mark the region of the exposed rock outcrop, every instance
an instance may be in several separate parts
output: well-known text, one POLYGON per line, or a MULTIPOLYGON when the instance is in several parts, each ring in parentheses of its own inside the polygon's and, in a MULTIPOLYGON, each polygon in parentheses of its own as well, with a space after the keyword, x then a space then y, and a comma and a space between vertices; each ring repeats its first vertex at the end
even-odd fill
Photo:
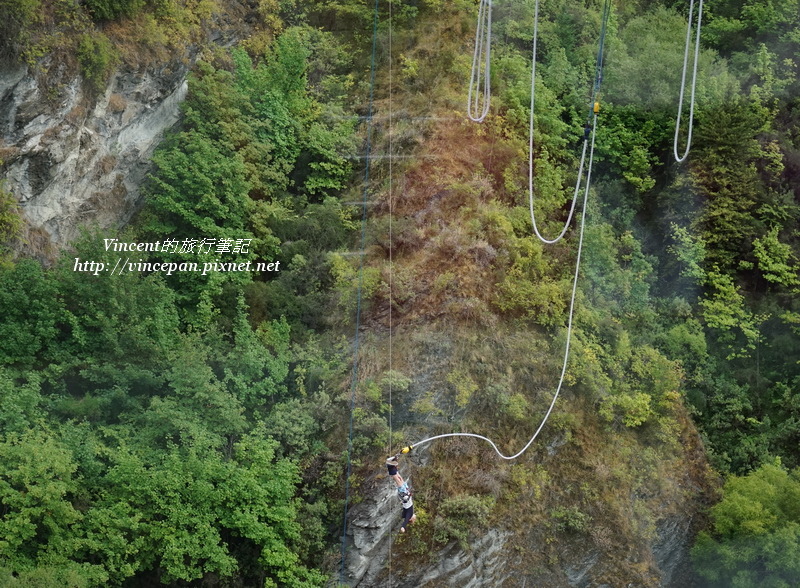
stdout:
MULTIPOLYGON (((400 519, 400 507, 391 484, 379 475, 372 483, 374 493, 351 510, 348 531, 348 550, 345 569, 345 581, 351 585, 363 588, 374 588, 389 585, 392 534, 398 531, 400 519)), ((465 588, 499 585, 513 574, 506 567, 508 557, 503 550, 510 533, 505 531, 491 530, 472 540, 469 551, 462 550, 456 542, 449 543, 436 556, 431 565, 417 567, 413 570, 403 569, 402 574, 393 575, 390 585, 400 588, 410 588, 418 586, 443 586, 465 588)), ((406 568, 398 558, 395 566, 406 568)))
POLYGON ((187 57, 141 71, 122 69, 114 74, 104 94, 95 98, 77 76, 61 87, 53 89, 42 75, 32 75, 27 67, 5 65, 0 71, 0 135, 7 187, 19 200, 26 218, 33 229, 45 230, 55 246, 64 246, 77 236, 80 227, 90 225, 106 228, 120 225, 129 219, 139 203, 140 186, 150 168, 148 159, 165 132, 179 120, 179 105, 187 93, 187 76, 192 60, 187 57))
POLYGON ((22 243, 23 252, 44 258, 71 242, 83 227, 109 228, 123 226, 141 204, 141 184, 151 169, 150 157, 166 131, 180 120, 180 105, 187 93, 187 76, 195 61, 211 46, 229 46, 265 26, 255 3, 245 0, 218 0, 215 11, 190 31, 177 36, 171 45, 130 46, 124 21, 109 24, 109 38, 120 45, 121 64, 99 93, 79 75, 75 58, 57 50, 41 59, 34 67, 0 61, 0 178, 5 179, 5 186, 20 202, 29 232, 22 243))

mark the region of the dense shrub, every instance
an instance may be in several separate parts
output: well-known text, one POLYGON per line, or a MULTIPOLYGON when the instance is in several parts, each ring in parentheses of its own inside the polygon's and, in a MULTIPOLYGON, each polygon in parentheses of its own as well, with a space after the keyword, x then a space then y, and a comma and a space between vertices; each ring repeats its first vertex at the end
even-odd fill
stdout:
POLYGON ((99 21, 111 20, 122 17, 128 17, 133 15, 144 7, 144 0, 83 0, 84 5, 88 8, 91 13, 94 20, 99 21))

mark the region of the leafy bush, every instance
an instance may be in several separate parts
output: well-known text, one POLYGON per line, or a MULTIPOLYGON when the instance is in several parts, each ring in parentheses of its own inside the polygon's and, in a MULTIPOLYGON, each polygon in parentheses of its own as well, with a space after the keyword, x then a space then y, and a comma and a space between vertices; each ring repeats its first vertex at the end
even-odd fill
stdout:
POLYGON ((470 528, 485 526, 487 517, 493 504, 493 499, 487 497, 481 498, 476 496, 468 495, 445 499, 442 503, 434 523, 434 542, 445 543, 452 539, 458 540, 461 549, 467 549, 470 528))
POLYGON ((39 263, 31 260, 22 260, 11 269, 0 270, 0 314, 4 319, 0 323, 0 365, 11 365, 17 367, 33 367, 39 361, 59 334, 59 323, 65 320, 63 305, 57 296, 57 289, 53 281, 49 279, 39 263))
MULTIPOLYGON (((4 263, 9 254, 8 248, 8 244, 18 237, 22 231, 23 222, 20 209, 15 197, 3 187, 2 183, 0 183, 0 266, 4 263)), ((0 160, 0 165, 2 165, 2 160, 0 160)))
POLYGON ((0 54, 7 55, 14 57, 25 52, 29 48, 31 36, 31 30, 37 21, 40 10, 40 0, 0 0, 0 54))
POLYGON ((558 530, 567 531, 578 533, 583 533, 589 531, 589 526, 592 520, 591 516, 581 512, 577 507, 570 507, 553 509, 550 513, 552 518, 556 520, 556 527, 558 530))
POLYGON ((76 54, 82 75, 89 85, 96 91, 100 91, 105 85, 108 78, 118 61, 119 57, 110 40, 102 32, 97 31, 90 33, 85 33, 79 37, 76 54))
POLYGON ((767 464, 747 476, 730 478, 723 489, 723 500, 711 509, 712 532, 701 532, 692 551, 692 556, 699 574, 709 582, 709 586, 720 587, 736 586, 741 588, 774 587, 795 585, 800 576, 800 470, 786 471, 777 459, 774 464, 767 464))

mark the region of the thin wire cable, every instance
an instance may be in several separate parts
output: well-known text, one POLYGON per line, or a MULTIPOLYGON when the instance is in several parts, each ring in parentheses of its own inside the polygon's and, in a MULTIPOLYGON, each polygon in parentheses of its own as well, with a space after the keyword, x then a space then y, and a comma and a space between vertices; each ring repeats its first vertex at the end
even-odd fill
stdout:
POLYGON ((471 437, 483 440, 490 444, 499 457, 505 460, 513 460, 523 454, 533 443, 545 425, 555 405, 564 383, 569 354, 573 324, 574 309, 583 243, 585 222, 595 142, 595 134, 597 115, 594 115, 592 125, 590 154, 582 208, 577 255, 570 303, 564 359, 562 370, 557 388, 549 407, 539 426, 524 447, 515 454, 508 456, 502 453, 492 440, 484 436, 472 433, 451 433, 434 436, 415 443, 411 446, 417 447, 435 440, 450 437, 471 437))
MULTIPOLYGON (((555 244, 563 238, 570 226, 574 215, 583 176, 588 140, 584 137, 583 145, 577 179, 568 216, 559 234, 554 239, 549 239, 543 236, 537 225, 534 204, 534 184, 533 180, 534 160, 534 117, 538 30, 539 0, 536 0, 535 4, 532 61, 530 114, 529 123, 528 176, 529 207, 533 231, 539 240, 547 244, 555 244)), ((594 83, 590 103, 590 111, 587 120, 587 126, 591 119, 602 79, 602 71, 604 63, 604 44, 610 10, 610 1, 606 0, 604 5, 594 83)))
POLYGON ((475 42, 468 93, 467 116, 474 122, 483 122, 489 112, 491 95, 490 80, 491 69, 490 65, 491 51, 492 5, 492 0, 480 0, 475 42), (481 87, 481 61, 483 61, 483 83, 481 87))
POLYGON ((364 254, 366 239, 367 201, 369 192, 371 139, 372 139, 372 116, 374 108, 374 96, 375 82, 379 0, 375 0, 373 26, 373 39, 370 72, 370 89, 367 122, 367 132, 365 149, 367 156, 365 165, 364 180, 362 195, 361 241, 360 252, 359 277, 357 291, 357 302, 355 322, 354 353, 353 367, 351 377, 351 391, 346 475, 345 482, 345 496, 341 542, 340 583, 344 584, 345 563, 346 559, 347 522, 350 488, 350 478, 352 471, 353 428, 353 418, 355 406, 355 394, 358 380, 361 306, 364 277, 364 254))
POLYGON ((690 0, 689 11, 687 26, 687 31, 679 100, 674 139, 673 149, 675 158, 678 163, 682 162, 687 158, 691 145, 695 99, 696 82, 700 48, 700 40, 703 0, 699 0, 697 23, 696 37, 690 99, 690 109, 687 133, 687 142, 685 150, 682 157, 678 155, 678 144, 680 129, 680 124, 685 92, 685 85, 691 36, 692 22, 694 7, 694 0, 690 0))
MULTIPOLYGON (((392 2, 389 2, 389 52, 388 133, 389 169, 388 189, 389 201, 389 320, 389 371, 392 375, 393 369, 393 261, 393 228, 392 224, 393 214, 393 160, 391 156, 393 152, 393 104, 392 100, 393 96, 393 21, 392 2)), ((387 456, 391 451, 393 431, 392 422, 392 396, 393 378, 389 378, 388 387, 388 418, 389 434, 387 456)), ((393 534, 389 533, 389 588, 392 587, 393 534)))

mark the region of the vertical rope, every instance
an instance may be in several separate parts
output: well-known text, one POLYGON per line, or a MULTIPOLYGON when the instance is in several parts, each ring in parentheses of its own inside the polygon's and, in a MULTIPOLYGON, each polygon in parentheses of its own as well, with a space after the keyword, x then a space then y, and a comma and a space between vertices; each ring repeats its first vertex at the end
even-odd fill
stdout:
POLYGON ((595 102, 602 82, 602 74, 604 63, 604 46, 607 29, 607 25, 610 14, 610 0, 606 0, 603 9, 601 30, 597 57, 596 62, 595 77, 590 105, 590 111, 587 120, 587 124, 592 120, 593 108, 595 102))
POLYGON ((366 238, 367 205, 368 201, 371 157, 372 129, 376 65, 377 36, 378 14, 379 0, 375 0, 373 24, 373 37, 370 72, 370 86, 368 112, 366 119, 367 123, 367 133, 365 151, 365 165, 364 180, 362 192, 362 208, 359 273, 357 292, 357 304, 355 322, 355 333, 353 351, 354 356, 350 390, 351 395, 350 408, 346 474, 345 483, 345 496, 341 542, 340 584, 344 584, 347 534, 347 519, 349 503, 350 485, 350 479, 352 471, 353 425, 353 417, 355 405, 355 394, 358 380, 361 306, 362 298, 364 266, 364 254, 366 238))
POLYGON ((473 57, 468 93, 467 115, 473 122, 482 122, 487 115, 490 107, 490 99, 491 95, 490 80, 491 69, 490 65, 491 51, 492 0, 480 0, 473 57), (481 69, 483 69, 483 80, 481 80, 481 69))
MULTIPOLYGON (((555 244, 563 238, 571 224, 575 212, 584 172, 588 142, 588 137, 584 138, 582 151, 576 183, 568 216, 560 232, 554 239, 545 238, 540 231, 536 221, 534 206, 533 157, 535 89, 535 76, 537 55, 539 0, 536 0, 534 18, 533 49, 531 83, 531 96, 529 126, 528 165, 528 177, 529 207, 533 231, 539 240, 546 244, 555 244)), ((596 62, 595 76, 590 101, 590 109, 586 124, 594 130, 593 118, 594 112, 594 105, 597 98, 602 80, 602 73, 604 62, 604 45, 610 11, 610 0, 606 0, 604 4, 598 51, 596 62)))

